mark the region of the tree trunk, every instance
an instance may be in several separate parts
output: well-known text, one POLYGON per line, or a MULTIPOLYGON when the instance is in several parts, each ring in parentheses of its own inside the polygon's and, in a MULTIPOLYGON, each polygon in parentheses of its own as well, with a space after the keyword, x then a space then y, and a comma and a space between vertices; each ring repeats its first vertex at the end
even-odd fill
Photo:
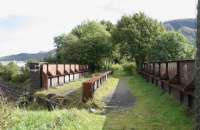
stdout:
POLYGON ((197 15, 197 32, 196 39, 197 51, 195 65, 196 72, 195 77, 195 105, 194 103, 195 109, 195 114, 196 124, 196 128, 194 129, 199 130, 200 128, 200 0, 198 0, 197 15))

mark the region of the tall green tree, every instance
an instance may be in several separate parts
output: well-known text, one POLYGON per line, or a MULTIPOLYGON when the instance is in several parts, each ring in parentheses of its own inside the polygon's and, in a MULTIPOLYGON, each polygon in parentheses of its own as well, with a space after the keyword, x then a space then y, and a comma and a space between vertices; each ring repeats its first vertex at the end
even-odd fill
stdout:
POLYGON ((165 32, 158 37, 156 41, 156 44, 154 44, 150 51, 149 57, 148 60, 153 61, 160 61, 177 60, 186 59, 190 59, 194 58, 195 49, 193 45, 181 34, 179 32, 175 32, 171 31, 172 32, 165 32))
POLYGON ((196 128, 194 129, 199 130, 200 128, 200 0, 198 0, 197 16, 197 37, 196 44, 197 48, 196 61, 195 70, 196 68, 195 83, 195 110, 196 128))
POLYGON ((120 51, 121 50, 121 46, 118 45, 120 44, 116 44, 114 38, 113 40, 113 36, 112 36, 114 32, 116 29, 116 27, 112 22, 108 21, 102 20, 100 23, 105 26, 107 31, 110 32, 111 36, 112 46, 112 52, 111 57, 108 58, 110 59, 106 59, 111 63, 111 62, 114 63, 120 63, 120 62, 122 59, 120 51))
POLYGON ((114 31, 115 26, 112 22, 108 21, 102 20, 100 23, 105 26, 107 31, 111 33, 112 33, 113 29, 114 31))
POLYGON ((89 21, 81 24, 76 27, 67 35, 62 35, 55 38, 55 42, 58 49, 57 52, 58 57, 61 59, 61 62, 76 63, 85 64, 89 64, 90 66, 93 70, 95 69, 104 63, 104 59, 111 56, 112 50, 111 33, 106 30, 106 26, 105 26, 98 22, 94 21, 89 21))
POLYGON ((128 57, 135 60, 137 65, 139 68, 139 65, 145 61, 149 53, 149 51, 151 48, 155 43, 156 39, 164 30, 162 24, 151 18, 146 16, 144 13, 136 13, 136 14, 128 16, 123 16, 118 22, 116 26, 116 30, 114 32, 113 36, 117 43, 121 43, 122 48, 123 46, 127 47, 123 49, 122 53, 123 53, 130 56, 128 57))
MULTIPOLYGON (((76 63, 78 57, 75 56, 81 52, 77 52, 80 50, 78 49, 74 49, 75 47, 79 48, 78 46, 79 38, 76 36, 70 33, 71 34, 65 35, 67 34, 63 34, 54 38, 54 43, 55 41, 57 50, 56 52, 56 60, 59 62, 65 63, 66 62, 72 63, 76 63)), ((53 58, 49 58, 50 60, 53 58)))

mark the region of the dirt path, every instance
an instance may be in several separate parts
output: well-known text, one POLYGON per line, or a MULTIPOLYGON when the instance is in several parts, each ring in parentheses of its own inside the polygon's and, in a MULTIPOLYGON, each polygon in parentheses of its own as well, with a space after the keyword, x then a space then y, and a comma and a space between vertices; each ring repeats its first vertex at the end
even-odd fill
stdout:
POLYGON ((107 106, 105 106, 107 112, 110 112, 114 110, 121 110, 128 109, 132 107, 133 107, 133 106, 135 102, 135 98, 129 90, 128 85, 128 77, 127 77, 120 79, 120 80, 116 89, 110 96, 106 98, 106 102, 107 106))

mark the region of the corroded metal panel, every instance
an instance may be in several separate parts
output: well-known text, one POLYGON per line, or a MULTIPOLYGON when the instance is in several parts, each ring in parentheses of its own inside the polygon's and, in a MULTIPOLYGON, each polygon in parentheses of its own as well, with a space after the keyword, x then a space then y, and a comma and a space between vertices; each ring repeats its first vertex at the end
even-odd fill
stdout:
POLYGON ((160 67, 161 65, 160 72, 160 76, 162 79, 166 79, 167 77, 167 63, 161 63, 160 67))
POLYGON ((177 72, 177 62, 171 62, 169 63, 168 64, 168 74, 169 80, 174 80, 175 76, 176 78, 177 72))
POLYGON ((70 64, 65 64, 65 71, 66 73, 70 73, 70 64))
POLYGON ((185 86, 188 86, 192 81, 193 83, 194 77, 195 67, 195 63, 193 62, 180 62, 180 83, 185 86))
POLYGON ((79 64, 76 64, 75 67, 75 71, 77 72, 81 71, 80 70, 79 64))
POLYGON ((75 64, 71 64, 70 67, 71 72, 74 73, 75 71, 75 64))
POLYGON ((159 76, 159 72, 160 74, 159 69, 159 63, 155 63, 155 68, 154 72, 155 76, 159 76))
POLYGON ((57 68, 56 64, 48 64, 48 74, 50 74, 52 76, 56 76, 57 74, 57 68))
POLYGON ((60 75, 64 75, 64 71, 65 73, 64 68, 64 64, 58 64, 57 67, 58 70, 57 70, 60 75))

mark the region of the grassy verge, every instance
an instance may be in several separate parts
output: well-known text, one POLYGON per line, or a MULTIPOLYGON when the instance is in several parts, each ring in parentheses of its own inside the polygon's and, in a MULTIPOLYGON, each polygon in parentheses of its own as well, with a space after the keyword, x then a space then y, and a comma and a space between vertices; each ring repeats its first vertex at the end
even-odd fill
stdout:
POLYGON ((124 112, 112 113, 108 115, 105 121, 104 130, 123 130, 121 129, 127 130, 131 129, 136 130, 192 130, 193 126, 193 119, 191 115, 187 115, 183 106, 179 105, 174 99, 167 94, 163 94, 161 90, 153 85, 148 83, 141 77, 137 75, 135 75, 128 78, 129 86, 130 90, 136 98, 136 102, 135 106, 131 109, 127 111, 124 112))
MULTIPOLYGON (((59 105, 60 103, 60 108, 70 108, 77 107, 75 108, 81 107, 84 105, 81 103, 82 89, 82 83, 90 78, 81 78, 81 79, 71 82, 62 86, 51 88, 47 89, 49 90, 44 90, 38 91, 33 95, 36 97, 48 98, 48 94, 52 94, 54 95, 53 100, 51 97, 51 100, 57 102, 59 105)), ((34 103, 30 105, 29 104, 28 109, 33 110, 40 110, 45 108, 43 107, 37 103, 34 103)), ((43 106, 46 106, 44 103, 43 106)))
POLYGON ((71 109, 67 110, 56 110, 51 112, 47 111, 20 111, 16 112, 16 125, 11 129, 14 130, 101 130, 102 128, 105 117, 103 116, 98 115, 87 112, 89 111, 83 110, 74 109, 71 109))
MULTIPOLYGON (((86 108, 79 108, 75 106, 71 108, 60 110, 49 111, 45 110, 23 110, 17 109, 13 111, 12 116, 14 126, 12 126, 12 130, 77 130, 180 130, 192 130, 193 125, 193 121, 192 116, 187 115, 184 108, 176 102, 176 101, 166 94, 163 94, 160 89, 150 84, 145 82, 141 77, 136 74, 133 76, 127 76, 123 71, 116 71, 113 76, 108 79, 95 93, 94 99, 92 102, 100 106, 100 107, 104 105, 103 99, 114 91, 117 85, 120 77, 128 81, 130 90, 136 98, 136 102, 134 106, 128 110, 124 111, 119 111, 110 113, 106 115, 99 114, 99 112, 94 113, 90 113, 86 108)), ((76 81, 78 82, 73 82, 62 88, 58 89, 54 89, 47 91, 43 92, 44 95, 54 92, 59 94, 65 91, 69 90, 69 87, 79 89, 82 81, 76 81)), ((80 99, 81 93, 76 97, 80 99)))
POLYGON ((187 115, 187 114, 184 107, 179 104, 175 99, 167 94, 166 92, 164 95, 160 88, 154 86, 154 85, 147 83, 144 79, 139 76, 133 76, 129 81, 130 87, 133 93, 137 98, 138 96, 138 101, 133 112, 136 113, 136 117, 133 124, 138 125, 136 124, 140 124, 140 128, 145 129, 152 129, 173 130, 192 130, 193 126, 193 119, 191 115, 187 115))
MULTIPOLYGON (((55 130, 102 130, 103 128, 106 117, 105 115, 98 114, 99 110, 95 113, 90 113, 87 109, 81 108, 77 108, 79 107, 75 106, 72 108, 67 109, 50 111, 44 110, 36 110, 38 111, 30 110, 20 110, 18 109, 14 111, 14 114, 15 124, 12 128, 12 130, 50 130, 48 129, 55 130)), ((105 96, 109 95, 115 88, 117 84, 119 79, 118 78, 110 77, 95 93, 95 98, 92 102, 100 106, 99 103, 100 102, 102 103, 105 96)), ((82 81, 77 81, 69 84, 58 90, 50 89, 52 90, 38 92, 40 93, 38 94, 46 95, 49 93, 51 93, 62 94, 62 92, 60 89, 64 90, 68 90, 71 86, 77 85, 76 86, 78 89, 82 81)), ((80 94, 75 98, 80 99, 81 94, 80 94)))

